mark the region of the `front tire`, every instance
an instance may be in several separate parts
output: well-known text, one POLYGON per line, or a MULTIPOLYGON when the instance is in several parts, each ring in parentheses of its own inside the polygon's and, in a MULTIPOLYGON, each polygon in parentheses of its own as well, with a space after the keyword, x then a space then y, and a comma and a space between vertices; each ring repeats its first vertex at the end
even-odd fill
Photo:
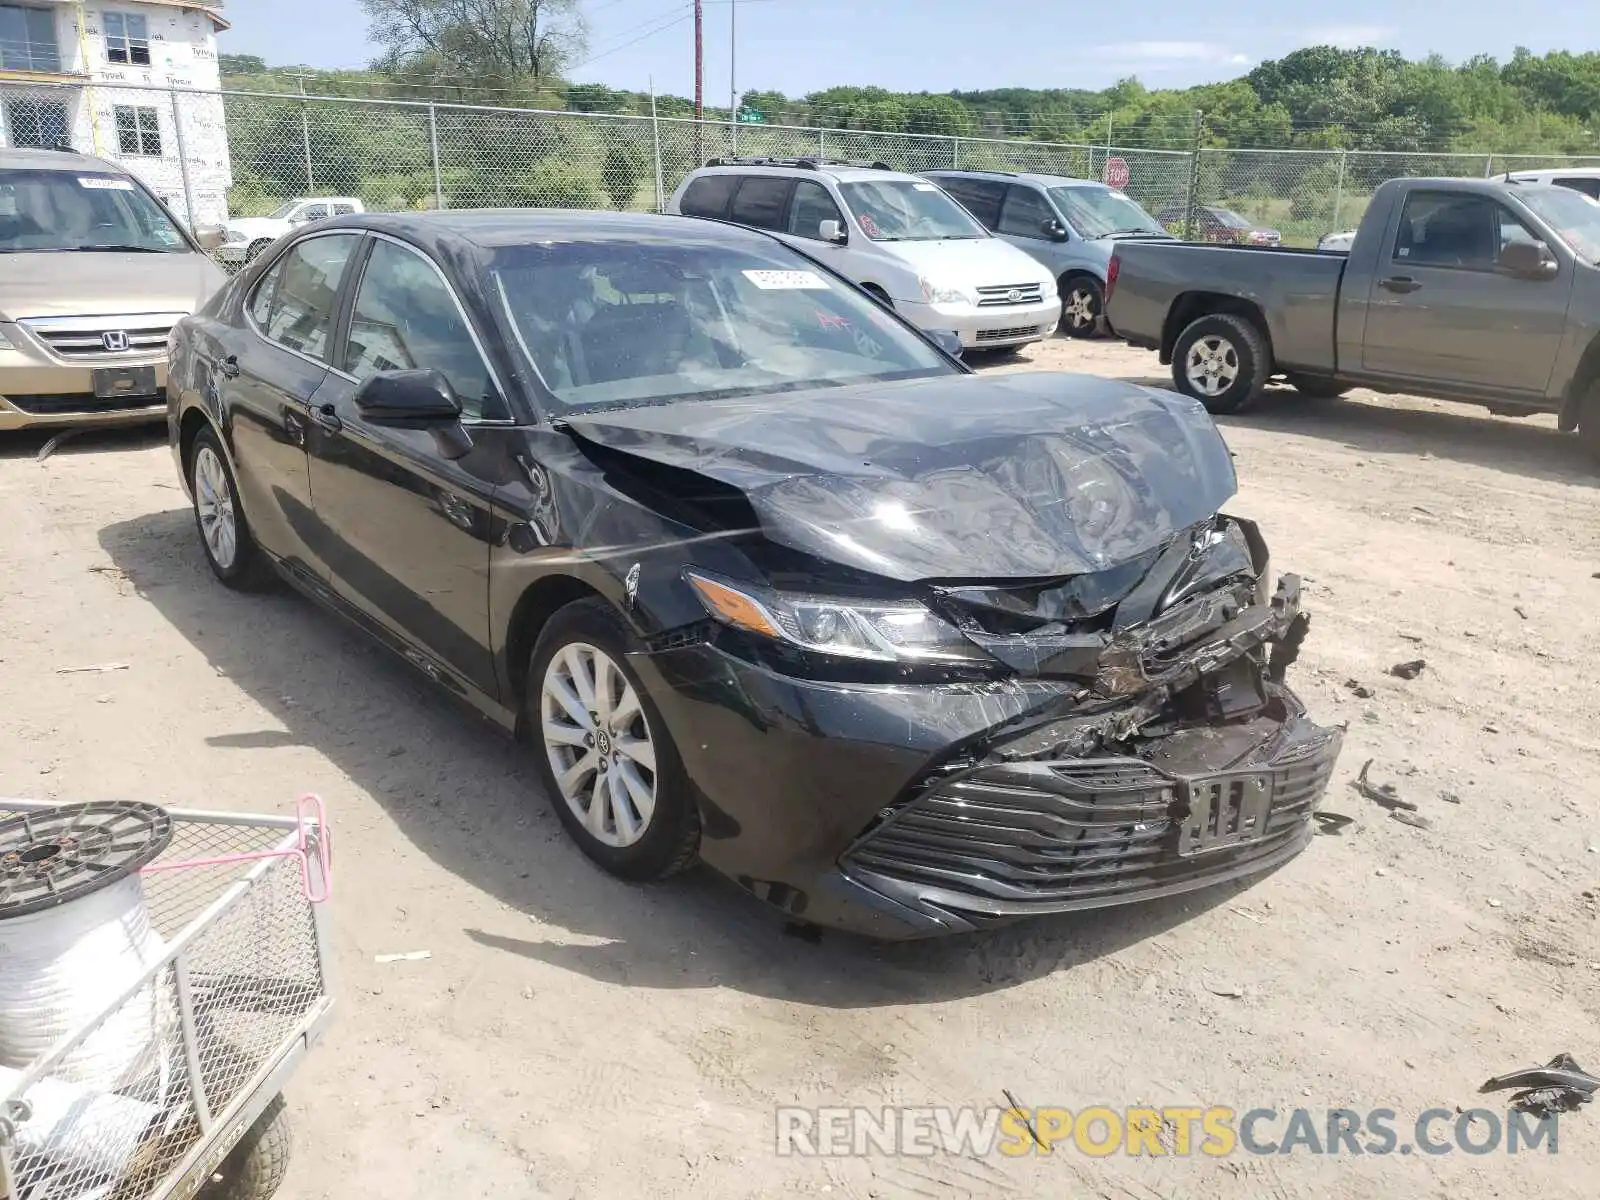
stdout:
POLYGON ((208 426, 197 435, 190 450, 188 469, 197 532, 209 567, 220 582, 234 590, 256 590, 271 580, 271 569, 250 531, 239 497, 235 476, 214 430, 208 426))
POLYGON ((1104 327, 1104 290, 1100 281, 1091 276, 1077 276, 1061 280, 1060 290, 1063 306, 1060 328, 1068 337, 1090 339, 1100 336, 1104 327))
POLYGON ((1259 399, 1272 373, 1271 355, 1264 335, 1254 321, 1229 313, 1202 316, 1182 331, 1174 347, 1172 374, 1178 390, 1202 403, 1212 414, 1227 414, 1245 411, 1259 399))
POLYGON ((644 648, 607 601, 592 599, 571 603, 554 614, 543 628, 531 656, 523 705, 524 728, 535 749, 540 779, 560 820, 584 853, 609 873, 631 881, 655 881, 684 870, 696 860, 700 835, 699 814, 688 778, 658 708, 628 664, 627 656, 644 648))

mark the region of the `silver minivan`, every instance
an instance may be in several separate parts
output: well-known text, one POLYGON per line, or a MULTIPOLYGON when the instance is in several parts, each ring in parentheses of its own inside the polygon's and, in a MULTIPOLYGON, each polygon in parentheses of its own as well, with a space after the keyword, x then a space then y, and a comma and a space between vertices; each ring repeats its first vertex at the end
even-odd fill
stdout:
POLYGON ((771 232, 873 294, 921 330, 957 334, 965 350, 1013 348, 1041 340, 1054 332, 1062 310, 1053 273, 985 228, 935 184, 923 178, 879 166, 863 166, 806 159, 718 159, 691 173, 669 199, 668 213, 725 220, 771 232))
POLYGON ((930 171, 925 175, 964 205, 982 224, 1044 265, 1056 280, 1063 304, 1061 329, 1073 337, 1093 337, 1102 331, 1106 272, 1115 244, 1125 239, 1176 240, 1155 218, 1122 192, 1103 183, 1059 176, 991 171, 930 171))

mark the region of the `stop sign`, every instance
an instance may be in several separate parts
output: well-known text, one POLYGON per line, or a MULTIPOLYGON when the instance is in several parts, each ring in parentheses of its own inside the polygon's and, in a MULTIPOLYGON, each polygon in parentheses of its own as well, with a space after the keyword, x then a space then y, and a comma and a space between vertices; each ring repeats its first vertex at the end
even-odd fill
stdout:
POLYGON ((1103 178, 1107 185, 1118 190, 1125 189, 1130 180, 1131 174, 1129 166, 1125 159, 1113 156, 1108 159, 1105 166, 1103 178))

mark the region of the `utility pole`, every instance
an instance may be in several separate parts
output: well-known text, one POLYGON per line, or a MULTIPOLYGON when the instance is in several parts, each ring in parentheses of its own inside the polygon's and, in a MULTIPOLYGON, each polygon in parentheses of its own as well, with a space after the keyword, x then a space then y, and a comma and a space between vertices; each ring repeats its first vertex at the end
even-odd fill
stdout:
POLYGON ((704 163, 704 115, 703 92, 704 71, 703 54, 704 47, 703 8, 702 0, 694 0, 695 74, 696 165, 698 166, 704 163))
POLYGON ((738 125, 738 114, 739 110, 736 85, 737 39, 737 0, 730 0, 730 119, 733 155, 737 156, 739 132, 738 125))

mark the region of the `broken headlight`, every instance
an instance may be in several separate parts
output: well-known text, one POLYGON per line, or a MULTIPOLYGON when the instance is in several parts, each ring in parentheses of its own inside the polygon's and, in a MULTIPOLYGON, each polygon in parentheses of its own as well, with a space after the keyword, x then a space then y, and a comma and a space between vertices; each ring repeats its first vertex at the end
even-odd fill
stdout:
POLYGON ((885 662, 992 662, 956 629, 919 602, 879 602, 788 593, 744 583, 736 584, 693 571, 684 574, 709 614, 726 625, 820 654, 885 662))

